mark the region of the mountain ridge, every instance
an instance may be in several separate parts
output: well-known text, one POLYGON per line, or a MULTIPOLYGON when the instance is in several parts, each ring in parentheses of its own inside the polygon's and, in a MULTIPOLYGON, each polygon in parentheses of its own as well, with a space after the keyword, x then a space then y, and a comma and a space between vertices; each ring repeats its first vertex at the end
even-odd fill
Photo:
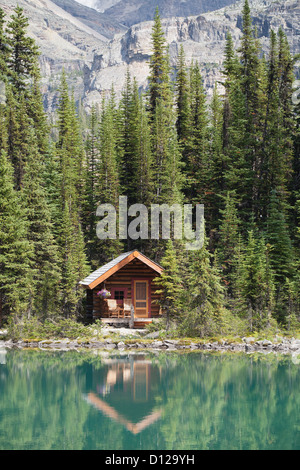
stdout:
MULTIPOLYGON (((208 97, 211 97, 215 83, 223 81, 222 68, 227 31, 230 31, 237 49, 242 33, 242 1, 213 12, 187 17, 166 18, 162 19, 162 25, 169 48, 171 65, 175 68, 180 44, 184 48, 187 66, 196 60, 200 63, 200 67, 208 97)), ((151 37, 153 21, 135 24, 123 35, 110 41, 105 52, 95 57, 91 68, 86 67, 85 80, 85 95, 84 102, 87 107, 91 106, 94 101, 98 101, 103 94, 108 93, 112 82, 116 93, 120 93, 124 84, 127 69, 136 78, 141 90, 145 90, 147 86, 147 78, 149 74, 149 62, 152 48, 151 37)), ((300 53, 300 3, 296 1, 275 2, 267 1, 252 1, 252 9, 253 24, 257 29, 263 53, 267 54, 269 49, 269 36, 271 28, 278 32, 280 27, 286 32, 293 54, 300 53)))
MULTIPOLYGON (((42 90, 47 111, 52 112, 56 106, 61 73, 63 67, 67 74, 69 86, 73 90, 76 100, 82 101, 85 108, 89 110, 94 102, 101 102, 103 95, 108 94, 113 83, 116 94, 120 96, 124 84, 127 68, 136 78, 141 90, 146 90, 149 71, 149 61, 152 47, 151 40, 152 21, 139 23, 113 35, 111 39, 102 35, 79 18, 61 8, 59 4, 74 5, 75 0, 18 0, 19 5, 23 7, 30 24, 28 33, 35 39, 41 51, 42 90)), ((236 48, 242 33, 242 7, 245 0, 241 0, 215 11, 187 17, 162 18, 162 25, 170 51, 171 65, 175 67, 180 44, 184 47, 187 65, 193 60, 199 62, 208 96, 211 96, 214 84, 222 80, 222 66, 227 31, 231 32, 236 48)), ((299 1, 292 0, 276 2, 271 0, 250 0, 253 23, 257 28, 263 51, 267 53, 269 46, 269 34, 271 28, 277 30, 281 27, 286 33, 293 53, 300 53, 300 8, 299 1)), ((9 16, 15 6, 15 0, 2 0, 2 7, 9 16)), ((95 10, 86 7, 89 14, 98 14, 95 10)))

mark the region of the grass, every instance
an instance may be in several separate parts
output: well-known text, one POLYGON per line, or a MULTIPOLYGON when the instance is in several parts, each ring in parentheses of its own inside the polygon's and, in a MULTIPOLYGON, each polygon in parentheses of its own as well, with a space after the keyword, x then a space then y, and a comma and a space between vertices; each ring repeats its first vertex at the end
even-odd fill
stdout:
POLYGON ((103 332, 101 321, 99 319, 91 325, 85 325, 76 320, 76 318, 63 318, 59 317, 43 320, 34 317, 29 319, 10 320, 6 326, 7 335, 1 339, 11 339, 15 341, 21 340, 24 342, 33 342, 57 340, 63 339, 76 340, 79 342, 86 343, 92 340, 103 340, 108 339, 116 343, 122 340, 125 344, 129 345, 138 342, 146 345, 158 340, 177 340, 179 345, 188 345, 192 343, 199 344, 216 342, 221 344, 225 341, 229 344, 241 343, 243 337, 254 337, 253 342, 266 339, 275 343, 281 341, 281 337, 288 339, 295 338, 300 338, 300 330, 287 331, 278 329, 255 332, 247 332, 236 334, 232 333, 209 336, 202 338, 190 335, 186 336, 182 334, 174 327, 167 333, 163 322, 149 328, 146 328, 145 335, 141 336, 137 335, 125 337, 119 334, 118 330, 111 333, 103 332), (157 338, 145 338, 144 336, 153 331, 157 331, 157 338))
POLYGON ((14 340, 21 340, 30 342, 51 339, 70 339, 85 338, 90 339, 93 337, 101 335, 101 324, 96 322, 92 327, 84 325, 76 320, 75 318, 53 318, 43 321, 35 317, 28 319, 21 319, 17 321, 15 319, 8 322, 7 327, 7 338, 14 340))

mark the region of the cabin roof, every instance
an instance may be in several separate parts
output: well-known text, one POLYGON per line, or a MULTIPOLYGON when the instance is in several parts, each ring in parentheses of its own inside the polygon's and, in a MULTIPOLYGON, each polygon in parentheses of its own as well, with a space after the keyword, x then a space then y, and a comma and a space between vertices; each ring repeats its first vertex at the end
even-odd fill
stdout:
POLYGON ((82 286, 91 289, 95 288, 99 284, 107 279, 117 271, 130 262, 134 259, 138 259, 155 271, 160 274, 164 269, 157 263, 151 260, 137 250, 133 250, 122 254, 113 260, 106 264, 101 267, 92 273, 79 283, 82 286))

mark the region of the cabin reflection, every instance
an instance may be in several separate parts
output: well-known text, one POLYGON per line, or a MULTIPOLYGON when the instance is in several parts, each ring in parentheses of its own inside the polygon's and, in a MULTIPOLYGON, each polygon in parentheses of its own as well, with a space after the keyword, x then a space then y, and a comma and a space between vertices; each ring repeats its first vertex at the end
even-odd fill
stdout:
POLYGON ((162 409, 157 407, 157 399, 162 373, 162 368, 157 364, 149 360, 142 356, 137 358, 131 357, 120 359, 108 359, 104 361, 104 367, 98 370, 93 370, 92 385, 92 390, 87 396, 88 401, 107 416, 123 425, 133 434, 137 434, 160 418, 162 413, 162 409))

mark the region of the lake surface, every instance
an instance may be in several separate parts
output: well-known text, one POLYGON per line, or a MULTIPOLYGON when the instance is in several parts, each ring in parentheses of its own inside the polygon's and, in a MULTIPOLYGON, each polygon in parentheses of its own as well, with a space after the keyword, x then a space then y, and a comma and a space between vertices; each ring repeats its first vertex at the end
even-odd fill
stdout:
POLYGON ((117 355, 92 352, 52 352, 21 350, 13 350, 0 355, 0 450, 7 450, 233 450, 300 450, 300 364, 294 364, 290 356, 262 355, 191 353, 166 353, 138 355, 117 355))

